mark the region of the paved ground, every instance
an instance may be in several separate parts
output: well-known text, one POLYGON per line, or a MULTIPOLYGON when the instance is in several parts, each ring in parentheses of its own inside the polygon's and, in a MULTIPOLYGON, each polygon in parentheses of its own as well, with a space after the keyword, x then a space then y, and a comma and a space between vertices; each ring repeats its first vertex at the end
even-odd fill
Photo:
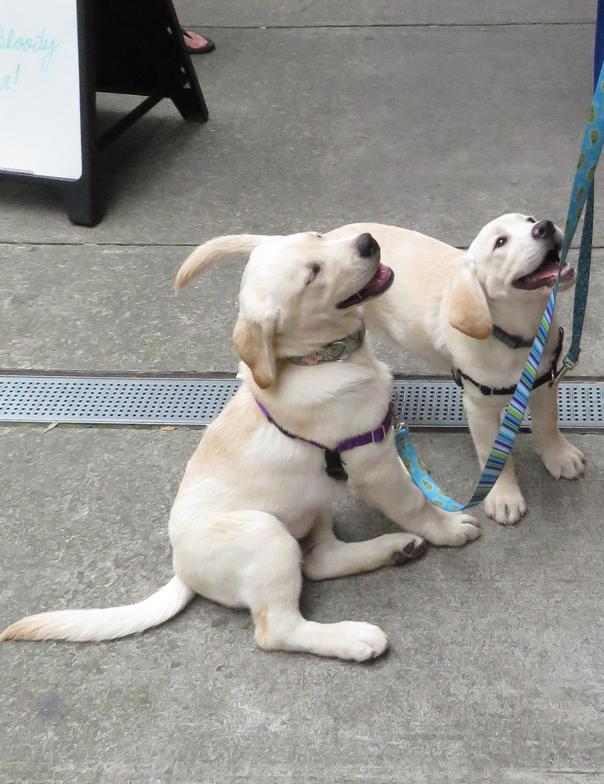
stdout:
MULTIPOLYGON (((493 2, 293 0, 277 3, 180 0, 182 21, 214 37, 218 51, 195 62, 213 116, 205 127, 185 125, 169 106, 159 107, 106 154, 107 217, 95 230, 71 227, 47 190, 0 183, 0 367, 50 370, 233 371, 234 359, 228 340, 233 320, 239 266, 218 268, 177 302, 171 292, 172 277, 191 246, 219 232, 321 229, 366 217, 409 225, 463 247, 489 218, 514 208, 561 220, 589 91, 593 2, 493 2)), ((391 654, 370 666, 354 666, 302 656, 267 654, 254 647, 248 616, 199 600, 172 623, 136 638, 101 645, 29 644, 0 646, 0 783, 225 784, 232 782, 422 784, 593 784, 604 781, 602 653, 604 445, 599 435, 573 435, 590 459, 586 480, 555 485, 530 450, 530 437, 520 438, 521 477, 532 512, 517 529, 506 530, 484 520, 484 539, 460 551, 432 549, 415 565, 305 588, 304 611, 317 620, 361 619, 381 623, 392 640, 391 654)), ((79 428, 0 428, 3 480, 0 492, 1 624, 34 609, 125 601, 150 592, 171 573, 165 522, 176 485, 200 432, 79 428)), ((468 492, 476 469, 468 435, 419 435, 417 444, 451 492, 468 492)), ((603 251, 597 252, 582 374, 602 375, 603 251)), ((358 539, 390 529, 384 519, 350 501, 337 510, 341 536, 358 539)), ((400 350, 382 344, 381 352, 402 374, 428 371, 400 350)), ((125 102, 104 97, 101 106, 117 111, 125 102)), ((604 246, 601 221, 596 242, 604 246)))

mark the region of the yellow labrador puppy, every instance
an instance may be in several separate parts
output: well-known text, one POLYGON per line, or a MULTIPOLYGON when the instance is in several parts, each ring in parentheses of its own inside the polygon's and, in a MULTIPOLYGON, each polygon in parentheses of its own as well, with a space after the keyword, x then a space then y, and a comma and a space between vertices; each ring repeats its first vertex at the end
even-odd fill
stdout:
MULTIPOLYGON (((382 247, 382 258, 395 272, 395 281, 385 296, 366 305, 365 312, 368 326, 378 328, 441 371, 453 370, 464 391, 464 403, 470 429, 480 461, 483 465, 496 435, 503 409, 507 405, 526 359, 558 269, 563 233, 550 221, 519 214, 506 214, 484 226, 466 253, 434 239, 409 230, 377 224, 356 224, 333 231, 328 237, 344 236, 352 232, 370 231, 382 247)), ((543 463, 554 478, 578 478, 584 471, 584 457, 558 430, 556 388, 549 383, 561 349, 561 338, 555 316, 531 401, 532 428, 543 463)), ((517 523, 527 508, 510 459, 485 503, 486 514, 502 524, 517 523)), ((566 265, 561 273, 561 291, 573 286, 574 270, 566 265)))
POLYGON ((187 467, 172 510, 169 527, 175 575, 161 590, 139 604, 99 610, 66 610, 27 617, 7 628, 2 639, 37 639, 100 640, 124 636, 159 624, 181 611, 196 593, 227 606, 249 608, 253 615, 256 641, 262 648, 300 651, 358 661, 380 656, 388 644, 383 630, 365 622, 316 623, 303 618, 298 607, 303 574, 314 580, 346 576, 401 562, 422 553, 425 539, 435 544, 457 546, 479 537, 480 531, 466 514, 450 514, 429 505, 404 472, 393 447, 390 370, 375 358, 365 337, 361 302, 384 293, 393 282, 393 271, 380 263, 379 247, 369 233, 352 231, 327 239, 313 232, 283 237, 245 235, 218 238, 199 247, 184 264, 177 277, 177 289, 222 258, 239 253, 251 253, 242 279, 239 314, 233 341, 244 363, 242 387, 206 433, 187 467), (344 543, 334 535, 329 507, 348 487, 399 525, 406 533, 386 534, 366 542, 344 543))

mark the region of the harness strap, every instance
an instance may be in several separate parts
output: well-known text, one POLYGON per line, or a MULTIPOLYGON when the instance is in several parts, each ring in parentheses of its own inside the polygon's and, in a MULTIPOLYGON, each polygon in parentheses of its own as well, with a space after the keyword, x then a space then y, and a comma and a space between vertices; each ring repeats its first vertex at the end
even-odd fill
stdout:
POLYGON ((392 403, 388 407, 386 415, 378 427, 371 431, 343 440, 337 444, 335 451, 340 452, 347 451, 357 447, 373 443, 379 443, 383 441, 392 426, 394 415, 394 411, 392 403))
MULTIPOLYGON (((484 396, 495 396, 512 395, 516 392, 517 385, 505 387, 494 387, 482 384, 477 381, 456 367, 452 371, 453 379, 457 385, 463 388, 462 378, 473 384, 484 396)), ((564 335, 564 329, 560 326, 558 341, 550 368, 547 372, 536 379, 532 387, 533 390, 547 383, 553 384, 558 374, 557 364, 561 353, 564 335)))
POLYGON ((325 456, 327 474, 337 480, 344 480, 348 479, 341 456, 341 452, 348 451, 355 448, 369 444, 382 442, 392 427, 394 419, 394 408, 391 402, 383 420, 375 429, 343 440, 337 443, 335 448, 331 449, 325 445, 290 432, 275 421, 266 408, 258 399, 254 400, 268 421, 273 425, 284 435, 295 440, 299 440, 323 451, 325 456))
POLYGON ((267 420, 277 428, 281 433, 290 438, 296 440, 300 440, 324 451, 326 451, 328 448, 322 444, 292 433, 281 426, 274 420, 264 405, 259 400, 255 399, 255 401, 267 420))

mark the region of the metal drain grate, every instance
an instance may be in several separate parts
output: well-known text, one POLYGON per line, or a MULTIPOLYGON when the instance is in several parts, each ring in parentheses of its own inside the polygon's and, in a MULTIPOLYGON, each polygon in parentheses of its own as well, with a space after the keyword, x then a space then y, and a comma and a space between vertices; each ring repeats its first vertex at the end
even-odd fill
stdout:
POLYGON ((181 379, 85 378, 63 377, 13 377, 0 377, 0 420, 11 421, 128 424, 208 424, 216 417, 237 389, 239 382, 232 379, 181 379))
MULTIPOLYGON (((239 386, 239 380, 227 378, 136 378, 41 376, 0 376, 0 422, 22 422, 142 425, 206 425, 215 419, 239 386)), ((424 380, 395 380, 394 397, 398 414, 412 426, 441 429, 466 427, 461 391, 452 381, 424 380)), ((564 428, 583 429, 604 429, 604 382, 566 382, 559 389, 560 426, 564 428)))
POLYGON ((394 385, 394 395, 395 409, 398 416, 412 426, 436 428, 459 428, 467 425, 463 408, 461 391, 459 387, 451 381, 397 381, 394 385))

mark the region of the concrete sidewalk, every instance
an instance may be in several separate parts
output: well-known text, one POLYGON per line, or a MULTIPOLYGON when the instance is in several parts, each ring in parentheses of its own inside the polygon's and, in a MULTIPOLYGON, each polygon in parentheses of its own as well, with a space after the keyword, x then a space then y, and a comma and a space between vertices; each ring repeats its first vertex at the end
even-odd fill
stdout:
MULTIPOLYGON (((210 109, 211 121, 202 127, 184 124, 170 105, 159 106, 106 153, 107 217, 94 230, 69 226, 59 203, 44 189, 0 183, 0 368, 99 371, 234 371, 235 361, 230 342, 241 265, 219 267, 175 301, 172 278, 192 246, 219 233, 318 230, 365 218, 406 225, 465 247, 484 222, 505 211, 522 210, 562 221, 590 90, 594 2, 443 2, 310 0, 273 3, 180 0, 181 22, 215 38, 217 52, 194 60, 210 109)), ((299 655, 261 652, 254 644, 249 616, 199 599, 175 621, 138 637, 93 646, 50 643, 0 645, 0 784, 91 783, 230 784, 234 782, 345 784, 593 784, 604 781, 602 653, 604 446, 601 436, 574 434, 570 437, 589 456, 588 476, 581 482, 553 483, 530 448, 530 436, 519 439, 519 471, 531 513, 517 528, 504 529, 483 518, 484 538, 460 551, 431 548, 423 560, 404 567, 304 587, 304 611, 315 620, 359 619, 379 623, 391 637, 391 652, 370 666, 356 666, 299 655)), ((201 433, 194 430, 0 427, 3 480, 0 492, 1 626, 27 612, 54 607, 117 604, 148 595, 171 574, 166 518, 185 464, 201 433)), ((417 445, 447 490, 460 497, 469 492, 478 471, 468 434, 418 434, 417 445)), ((602 376, 604 231, 597 221, 593 284, 581 374, 602 376)), ((336 510, 340 536, 353 541, 392 529, 382 517, 350 500, 336 510)), ((430 372, 400 349, 380 343, 380 352, 400 374, 430 372)), ((102 97, 104 111, 119 110, 125 100, 102 97)), ((560 309, 568 323, 569 296, 560 309)))

